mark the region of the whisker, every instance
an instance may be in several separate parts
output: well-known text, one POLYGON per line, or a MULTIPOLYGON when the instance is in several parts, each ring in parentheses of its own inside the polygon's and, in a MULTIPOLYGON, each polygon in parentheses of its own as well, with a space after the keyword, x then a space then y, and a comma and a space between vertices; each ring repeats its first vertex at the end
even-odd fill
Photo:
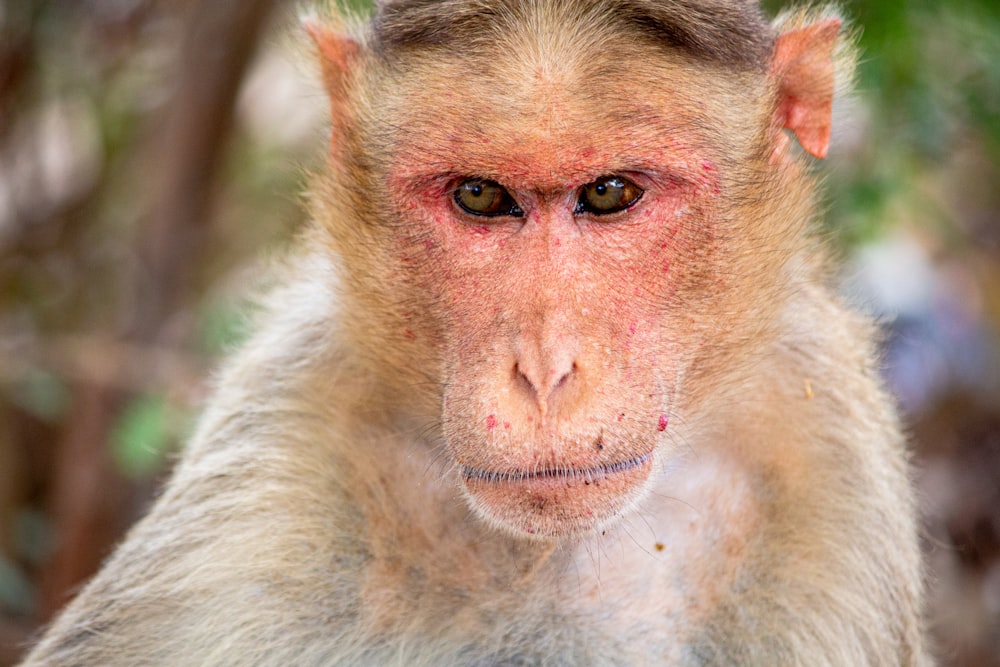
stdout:
POLYGON ((464 476, 467 480, 479 480, 495 483, 528 481, 538 479, 566 479, 581 480, 587 483, 614 474, 642 466, 652 459, 652 453, 648 453, 625 461, 607 464, 588 469, 560 468, 546 468, 537 470, 511 471, 501 472, 478 469, 463 465, 462 471, 464 476))

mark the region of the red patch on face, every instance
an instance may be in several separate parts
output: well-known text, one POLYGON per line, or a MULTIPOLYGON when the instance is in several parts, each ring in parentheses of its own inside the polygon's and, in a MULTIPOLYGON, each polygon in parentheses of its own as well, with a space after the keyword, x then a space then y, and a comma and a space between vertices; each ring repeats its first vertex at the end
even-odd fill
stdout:
POLYGON ((488 430, 492 431, 497 425, 497 420, 496 416, 492 414, 486 417, 486 426, 488 430))
POLYGON ((669 422, 668 418, 664 413, 659 416, 657 430, 662 433, 666 428, 669 422))

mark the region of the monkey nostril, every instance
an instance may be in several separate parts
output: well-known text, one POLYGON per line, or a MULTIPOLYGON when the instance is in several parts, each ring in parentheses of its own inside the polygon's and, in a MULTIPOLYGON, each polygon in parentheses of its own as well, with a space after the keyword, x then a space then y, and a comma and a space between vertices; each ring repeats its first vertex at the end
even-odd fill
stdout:
POLYGON ((519 363, 515 361, 513 369, 513 376, 514 380, 528 391, 533 397, 537 401, 539 394, 534 382, 532 380, 522 369, 519 363))
POLYGON ((568 382, 571 377, 577 373, 578 369, 577 363, 574 361, 571 366, 571 368, 560 377, 553 385, 553 389, 559 388, 563 386, 568 382))
POLYGON ((538 406, 544 410, 557 391, 566 387, 569 383, 573 375, 577 373, 578 369, 576 362, 572 363, 568 371, 562 372, 555 368, 551 368, 540 372, 533 372, 525 367, 519 362, 515 362, 513 368, 513 376, 514 382, 524 388, 538 406))

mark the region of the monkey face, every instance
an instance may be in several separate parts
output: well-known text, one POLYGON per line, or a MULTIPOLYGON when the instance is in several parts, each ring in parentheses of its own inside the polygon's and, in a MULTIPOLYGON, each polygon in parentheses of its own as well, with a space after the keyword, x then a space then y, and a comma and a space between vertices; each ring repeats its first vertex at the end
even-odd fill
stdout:
POLYGON ((470 80, 468 60, 437 54, 425 73, 418 66, 384 88, 394 93, 379 99, 380 118, 361 118, 372 141, 386 146, 373 167, 362 171, 373 200, 388 202, 387 212, 367 226, 378 237, 350 245, 377 249, 390 274, 368 266, 349 269, 360 275, 379 275, 377 290, 392 307, 379 309, 389 321, 379 327, 396 332, 393 343, 431 374, 441 408, 441 430, 456 476, 475 510, 484 518, 520 535, 565 536, 596 529, 640 500, 683 441, 675 432, 687 407, 677 402, 678 389, 708 349, 721 350, 725 331, 733 329, 742 307, 728 278, 738 257, 723 240, 738 233, 723 166, 734 154, 752 150, 750 134, 757 103, 717 82, 693 86, 691 69, 666 61, 605 77, 603 60, 583 65, 542 53, 508 62, 485 60, 470 80), (704 128, 733 124, 723 143, 704 128), (734 313, 730 322, 705 315, 709 312, 734 313))
MULTIPOLYGON (((444 366, 443 427, 459 476, 475 508, 502 525, 528 534, 557 535, 591 529, 623 511, 644 492, 668 426, 681 359, 657 322, 658 307, 669 298, 662 276, 671 270, 671 244, 676 242, 682 200, 691 195, 674 181, 646 170, 614 168, 598 161, 577 172, 569 167, 561 183, 547 182, 541 171, 523 178, 490 170, 489 187, 504 193, 486 193, 503 213, 484 217, 463 199, 470 179, 460 177, 436 198, 438 232, 433 245, 445 256, 457 256, 437 309, 449 332, 442 350, 444 366)), ((566 152, 561 140, 558 146, 544 146, 543 154, 566 152)))

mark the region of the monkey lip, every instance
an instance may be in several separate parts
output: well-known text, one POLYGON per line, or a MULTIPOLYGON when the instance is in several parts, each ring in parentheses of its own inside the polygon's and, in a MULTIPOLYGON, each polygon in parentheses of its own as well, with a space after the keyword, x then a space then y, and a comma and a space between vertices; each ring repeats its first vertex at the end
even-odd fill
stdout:
POLYGON ((566 481, 581 482, 586 485, 603 480, 611 476, 643 467, 651 461, 652 454, 648 453, 625 461, 607 464, 587 469, 563 468, 551 468, 532 471, 520 471, 498 472, 489 471, 463 466, 463 474, 466 481, 477 481, 496 484, 510 483, 514 484, 553 481, 566 481))
POLYGON ((466 488, 481 513, 518 533, 551 537, 564 537, 589 531, 622 512, 640 492, 652 469, 653 455, 649 453, 627 460, 583 469, 558 467, 529 471, 494 472, 467 466, 463 467, 463 476, 466 488))

